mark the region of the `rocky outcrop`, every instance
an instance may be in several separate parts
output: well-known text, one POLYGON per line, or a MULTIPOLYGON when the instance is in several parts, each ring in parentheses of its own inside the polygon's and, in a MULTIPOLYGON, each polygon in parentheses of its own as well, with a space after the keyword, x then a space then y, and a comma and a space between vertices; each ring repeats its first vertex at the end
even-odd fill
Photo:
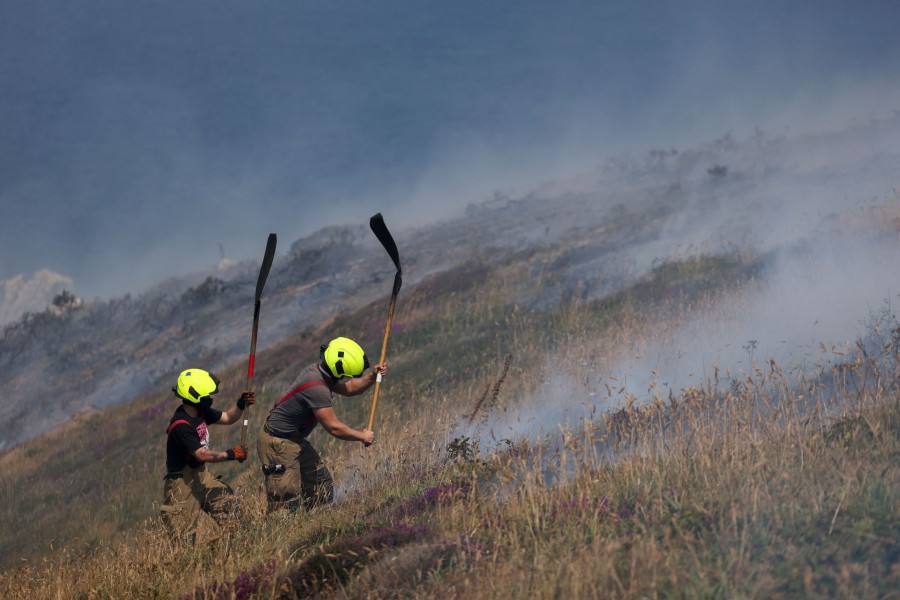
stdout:
MULTIPOLYGON (((29 312, 33 313, 47 310, 49 306, 53 306, 53 300, 61 294, 72 289, 73 283, 71 278, 46 269, 35 272, 30 278, 21 274, 0 282, 0 325, 5 325, 18 319, 24 314, 29 312)), ((67 307, 71 306, 68 298, 65 299, 67 307)), ((71 302, 81 302, 73 297, 71 302)))

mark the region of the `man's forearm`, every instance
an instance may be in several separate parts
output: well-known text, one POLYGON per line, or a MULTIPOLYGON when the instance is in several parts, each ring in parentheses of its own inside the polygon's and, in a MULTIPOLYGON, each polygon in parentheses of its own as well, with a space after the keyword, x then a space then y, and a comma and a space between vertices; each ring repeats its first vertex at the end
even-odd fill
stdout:
POLYGON ((344 391, 338 390, 336 385, 336 391, 342 395, 347 396, 355 396, 363 393, 371 387, 376 382, 376 372, 372 371, 362 376, 353 378, 340 383, 343 385, 344 391))
POLYGON ((339 439, 350 441, 363 441, 363 436, 362 432, 356 430, 345 424, 342 423, 328 430, 329 434, 339 439))
POLYGON ((205 463, 214 463, 227 461, 231 459, 227 451, 215 451, 204 448, 201 448, 194 453, 194 457, 198 460, 205 463))
POLYGON ((218 423, 224 425, 233 424, 239 421, 242 415, 243 411, 235 405, 233 405, 226 411, 224 411, 218 423))

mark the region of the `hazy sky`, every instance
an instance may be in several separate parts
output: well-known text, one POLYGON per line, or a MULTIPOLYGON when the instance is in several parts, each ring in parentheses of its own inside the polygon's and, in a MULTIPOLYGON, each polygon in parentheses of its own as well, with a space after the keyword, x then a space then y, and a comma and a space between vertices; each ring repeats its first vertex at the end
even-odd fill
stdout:
POLYGON ((298 237, 329 223, 361 222, 380 210, 392 224, 427 222, 500 189, 517 193, 552 175, 578 169, 624 149, 669 147, 734 131, 796 127, 822 119, 880 116, 900 108, 897 75, 900 71, 900 2, 805 0, 769 2, 440 1, 208 0, 133 2, 118 0, 0 0, 0 280, 45 267, 74 278, 76 293, 89 298, 137 291, 163 277, 215 265, 221 242, 230 258, 258 257, 270 231, 278 232, 282 251, 298 237))

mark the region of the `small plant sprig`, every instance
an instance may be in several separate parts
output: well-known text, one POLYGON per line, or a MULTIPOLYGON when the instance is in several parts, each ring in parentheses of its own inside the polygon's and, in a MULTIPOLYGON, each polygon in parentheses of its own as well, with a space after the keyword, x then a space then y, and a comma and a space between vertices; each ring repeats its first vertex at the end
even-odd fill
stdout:
POLYGON ((505 358, 499 379, 494 383, 493 388, 487 387, 484 393, 478 401, 473 411, 468 420, 470 424, 474 422, 480 411, 484 407, 482 414, 483 420, 492 411, 496 404, 502 386, 506 379, 509 367, 513 358, 513 354, 508 354, 505 358), (486 406, 483 405, 488 396, 490 391, 490 399, 486 406))
POLYGON ((453 461, 471 463, 475 462, 478 452, 478 442, 472 440, 468 437, 464 436, 460 436, 451 441, 447 447, 448 457, 448 461, 453 461))

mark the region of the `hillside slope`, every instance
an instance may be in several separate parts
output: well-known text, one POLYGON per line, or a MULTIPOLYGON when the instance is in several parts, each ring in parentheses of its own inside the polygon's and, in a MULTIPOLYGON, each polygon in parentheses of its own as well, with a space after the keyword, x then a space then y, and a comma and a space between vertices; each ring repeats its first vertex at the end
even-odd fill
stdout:
MULTIPOLYGON (((237 489, 249 513, 243 523, 206 534, 195 548, 176 547, 160 535, 154 505, 161 495, 165 425, 174 406, 170 378, 189 360, 223 376, 221 403, 234 402, 246 373, 248 314, 257 265, 248 262, 220 279, 84 307, 63 317, 36 314, 6 330, 2 348, 18 394, 42 366, 60 367, 55 395, 33 400, 18 426, 55 400, 78 413, 63 425, 0 453, 0 518, 3 522, 0 592, 9 597, 290 597, 312 593, 335 597, 706 596, 879 596, 896 589, 900 506, 900 357, 900 330, 889 289, 900 252, 900 196, 844 192, 865 173, 873 186, 883 186, 882 162, 897 151, 881 137, 898 125, 892 121, 875 133, 862 128, 810 140, 722 140, 692 151, 659 153, 608 167, 591 179, 553 184, 520 199, 502 198, 469 208, 466 218, 395 233, 407 274, 397 310, 376 430, 380 442, 369 450, 314 433, 338 483, 338 502, 311 514, 265 517, 256 463, 214 465, 237 489), (863 160, 805 155, 805 163, 786 166, 789 149, 842 147, 855 135, 874 141, 863 160), (78 335, 115 332, 96 348, 78 335), (787 203, 785 192, 802 190, 814 196, 787 203), (75 402, 92 388, 98 408, 75 402)), ((266 291, 256 376, 259 405, 251 414, 251 448, 266 409, 330 336, 351 335, 373 354, 380 342, 393 267, 366 228, 331 228, 298 242, 274 268, 266 291)), ((338 401, 337 411, 348 423, 361 424, 368 418, 368 396, 338 401)), ((215 431, 217 447, 237 442, 239 429, 215 431)))
MULTIPOLYGON (((623 343, 640 350, 691 320, 765 285, 765 262, 721 257, 664 264, 621 293, 590 301, 577 300, 553 311, 521 310, 513 300, 529 282, 511 276, 517 265, 495 270, 477 264, 440 274, 409 290, 376 426, 380 442, 369 450, 315 433, 340 487, 336 504, 307 514, 265 516, 260 474, 254 463, 215 466, 234 484, 249 514, 240 524, 205 532, 195 548, 171 545, 152 513, 160 495, 165 421, 175 402, 162 392, 78 420, 0 457, 4 534, 4 565, 22 565, 0 576, 4 597, 264 597, 447 597, 714 595, 762 596, 803 593, 834 597, 883 595, 896 587, 900 496, 900 390, 900 325, 892 314, 877 322, 858 352, 825 369, 802 373, 776 365, 646 404, 617 403, 587 382, 585 369, 616 355, 623 343), (596 396, 582 420, 558 423, 536 407, 596 396), (505 416, 518 410, 542 420, 543 434, 507 437, 498 428, 505 416), (570 379, 569 399, 548 385, 556 372, 570 379), (544 351, 559 359, 553 370, 542 369, 532 359, 544 351)), ((314 352, 315 341, 352 328, 367 346, 378 340, 377 304, 340 316, 338 323, 268 349, 259 355, 260 406, 255 413, 251 444, 263 410, 314 352)), ((338 410, 351 423, 365 422, 368 397, 339 401, 338 410)), ((239 390, 243 369, 239 363, 224 371, 223 389, 239 390)), ((236 430, 217 434, 217 439, 238 439, 236 430)))
MULTIPOLYGON (((641 310, 667 310, 666 304, 690 304, 754 279, 761 265, 732 260, 706 259, 686 263, 684 269, 660 269, 620 294, 593 301, 567 303, 563 311, 523 310, 516 300, 529 286, 530 261, 509 263, 500 269, 475 262, 434 275, 404 292, 391 351, 391 372, 381 404, 379 436, 388 439, 408 422, 449 409, 459 415, 488 412, 488 404, 475 399, 490 384, 508 352, 515 357, 510 366, 515 380, 537 351, 553 351, 586 327, 598 334, 634 320, 641 310)), ((1 513, 6 526, 0 550, 2 564, 9 567, 21 558, 39 558, 53 541, 89 548, 108 542, 146 518, 153 517, 164 471, 166 425, 178 402, 166 388, 104 411, 83 411, 66 425, 31 442, 0 455, 1 513), (102 499, 104 511, 94 510, 94 503, 102 499)), ((319 342, 350 331, 367 348, 377 348, 383 328, 381 320, 386 300, 381 299, 355 312, 341 314, 326 327, 288 339, 258 353, 255 377, 260 408, 251 411, 251 449, 266 410, 294 378, 299 368, 315 359, 319 342)), ((235 400, 244 382, 246 364, 237 362, 216 373, 223 379, 220 402, 226 406, 235 400)), ((368 418, 367 394, 362 400, 338 399, 340 416, 350 423, 363 424, 368 418)), ((216 465, 216 471, 236 475, 257 489, 262 480, 254 462, 243 465, 216 465)), ((337 442, 318 432, 316 441, 345 461, 352 445, 337 442)), ((454 430, 469 427, 477 420, 461 418, 444 424, 445 441, 426 462, 434 461, 454 430)), ((227 429, 214 428, 215 446, 237 443, 238 427, 227 429)), ((505 390, 517 394, 529 393, 527 384, 510 381, 505 390)), ((419 435, 436 436, 432 426, 420 426, 419 435)))
MULTIPOLYGON (((895 181, 893 167, 899 159, 900 117, 824 133, 771 138, 760 133, 743 141, 729 135, 702 146, 681 150, 654 150, 644 156, 612 159, 584 176, 550 183, 515 199, 499 192, 493 200, 469 207, 459 219, 393 232, 402 251, 406 282, 413 284, 434 273, 475 260, 494 266, 535 253, 531 266, 535 285, 520 298, 523 305, 548 308, 565 298, 592 299, 617 291, 649 270, 656 261, 681 254, 735 252, 765 253, 833 225, 829 219, 891 194, 895 181)), ((29 314, 6 327, 0 337, 0 407, 7 416, 0 425, 0 449, 19 443, 63 423, 76 412, 121 404, 148 390, 164 388, 185 365, 203 363, 219 369, 246 354, 258 262, 255 258, 223 271, 165 282, 140 295, 88 303, 60 316, 50 311, 29 314)), ((283 239, 265 291, 260 348, 327 321, 342 311, 353 311, 386 293, 393 267, 364 224, 350 224, 326 228, 289 246, 283 239)))

